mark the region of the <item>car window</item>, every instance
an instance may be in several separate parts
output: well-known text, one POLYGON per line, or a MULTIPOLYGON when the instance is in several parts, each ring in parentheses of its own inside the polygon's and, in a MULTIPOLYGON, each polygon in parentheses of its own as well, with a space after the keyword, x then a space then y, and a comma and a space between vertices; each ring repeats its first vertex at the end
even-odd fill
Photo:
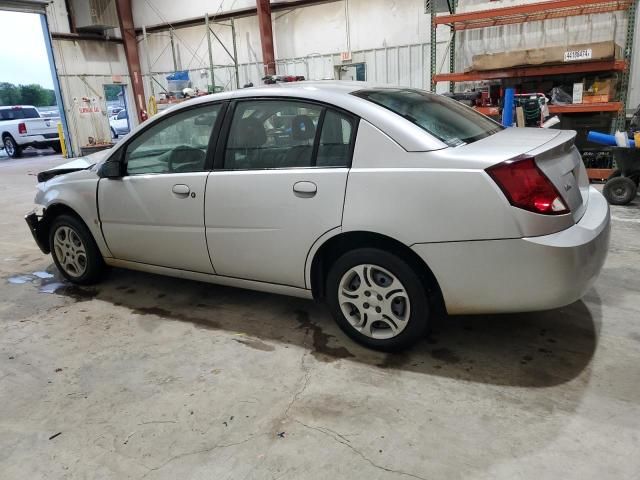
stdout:
POLYGON ((349 166, 351 153, 350 146, 352 141, 353 127, 353 119, 339 112, 328 109, 324 117, 317 153, 316 166, 325 167, 344 167, 349 166))
POLYGON ((30 108, 15 107, 8 109, 0 109, 0 121, 5 120, 12 120, 25 119, 40 118, 40 116, 35 108, 30 108))
POLYGON ((208 145, 212 131, 221 108, 221 105, 208 105, 172 115, 154 125, 132 140, 126 149, 125 160, 128 175, 191 172, 204 170, 208 145))
POLYGON ((450 146, 455 147, 481 140, 503 129, 501 125, 452 99, 419 90, 387 88, 355 91, 353 95, 360 97, 386 108, 415 124, 450 146))
POLYGON ((239 102, 234 113, 226 145, 224 164, 224 169, 259 169, 305 167, 313 166, 313 150, 316 137, 316 132, 323 107, 298 101, 288 100, 257 100, 239 102))

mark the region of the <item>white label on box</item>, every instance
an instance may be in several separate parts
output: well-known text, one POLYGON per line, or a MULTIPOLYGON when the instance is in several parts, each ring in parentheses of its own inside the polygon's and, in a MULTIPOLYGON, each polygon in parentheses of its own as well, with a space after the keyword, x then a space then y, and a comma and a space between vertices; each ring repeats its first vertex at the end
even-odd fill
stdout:
POLYGON ((573 86, 573 90, 572 103, 575 104, 581 104, 583 101, 583 87, 584 87, 583 83, 574 83, 573 86))
POLYGON ((587 60, 592 59, 592 49, 583 49, 581 50, 565 51, 564 56, 564 62, 574 61, 587 60))

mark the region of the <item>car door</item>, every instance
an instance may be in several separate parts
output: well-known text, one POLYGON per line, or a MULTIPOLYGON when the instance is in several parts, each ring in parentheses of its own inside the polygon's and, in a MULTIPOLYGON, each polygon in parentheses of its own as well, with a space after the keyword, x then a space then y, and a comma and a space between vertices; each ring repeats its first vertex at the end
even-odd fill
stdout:
POLYGON ((210 104, 175 112, 148 127, 129 141, 121 155, 124 175, 120 178, 101 178, 98 188, 99 213, 103 233, 107 244, 115 258, 148 264, 213 274, 204 233, 204 205, 205 187, 212 160, 212 150, 222 116, 223 104, 210 104))
POLYGON ((226 121, 227 141, 218 145, 215 167, 208 180, 205 204, 205 222, 208 248, 217 274, 240 278, 305 288, 304 270, 306 257, 313 243, 324 233, 340 226, 346 185, 357 121, 352 115, 323 105, 290 99, 249 99, 236 102, 226 121))

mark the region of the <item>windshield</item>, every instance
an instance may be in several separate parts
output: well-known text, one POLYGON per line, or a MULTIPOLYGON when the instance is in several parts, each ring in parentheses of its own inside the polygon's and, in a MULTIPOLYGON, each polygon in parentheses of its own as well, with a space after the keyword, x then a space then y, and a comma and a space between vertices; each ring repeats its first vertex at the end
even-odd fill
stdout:
POLYGON ((23 119, 40 118, 39 114, 35 108, 29 108, 13 107, 9 109, 0 109, 0 120, 14 120, 23 119))
POLYGON ((365 99, 390 110, 420 127, 449 146, 454 147, 478 141, 500 131, 503 127, 497 123, 452 99, 420 90, 391 89, 376 89, 355 91, 353 95, 365 99))

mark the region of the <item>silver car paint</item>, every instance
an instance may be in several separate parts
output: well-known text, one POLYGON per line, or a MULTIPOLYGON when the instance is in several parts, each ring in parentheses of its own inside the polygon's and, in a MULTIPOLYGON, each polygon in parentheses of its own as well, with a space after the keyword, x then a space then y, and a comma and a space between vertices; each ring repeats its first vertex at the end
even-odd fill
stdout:
POLYGON ((610 231, 610 220, 608 203, 592 186, 589 191, 589 207, 579 223, 563 231, 546 236, 529 238, 466 242, 421 244, 413 245, 413 250, 430 266, 442 290, 447 310, 451 314, 505 313, 550 309, 567 305, 581 298, 594 282, 606 258, 610 231))
POLYGON ((205 219, 207 238, 211 258, 217 274, 227 276, 281 284, 305 288, 305 262, 311 245, 325 232, 340 226, 348 172, 348 168, 296 168, 296 169, 213 172, 209 177, 205 205, 205 219), (294 193, 294 185, 298 182, 312 182, 318 191, 313 195, 294 193))
MULTIPOLYGON (((509 129, 470 145, 450 148, 395 114, 346 93, 363 87, 362 83, 337 85, 321 83, 248 89, 199 98, 164 112, 141 126, 161 121, 168 113, 188 106, 227 98, 257 96, 285 96, 319 100, 350 110, 361 117, 352 168, 349 173, 342 222, 336 223, 341 206, 323 205, 317 229, 305 235, 291 229, 296 225, 293 205, 301 205, 310 198, 296 198, 290 188, 297 181, 309 180, 301 170, 279 185, 244 186, 239 190, 229 190, 229 194, 252 199, 243 206, 243 218, 224 209, 234 205, 221 193, 227 185, 215 179, 241 177, 240 172, 201 173, 210 182, 204 207, 213 265, 231 276, 215 275, 208 255, 199 242, 187 242, 189 246, 198 245, 178 261, 162 259, 176 254, 176 237, 168 248, 157 233, 170 230, 186 232, 194 240, 198 229, 195 222, 176 218, 167 196, 173 178, 157 192, 148 193, 159 205, 137 199, 131 206, 141 215, 128 217, 125 203, 99 207, 103 222, 116 234, 120 258, 114 258, 104 241, 97 221, 96 189, 98 181, 95 170, 61 175, 39 186, 38 204, 64 203, 75 209, 88 224, 108 264, 222 284, 309 297, 311 259, 324 242, 343 231, 368 230, 386 234, 412 247, 429 265, 440 282, 449 311, 469 313, 534 310, 569 303, 583 293, 605 259, 608 236, 608 207, 599 193, 589 190, 581 208, 584 214, 577 226, 573 214, 549 217, 513 208, 483 169, 526 152, 542 154, 544 144, 555 141, 562 143, 561 132, 535 129, 509 129), (265 215, 266 207, 253 212, 249 206, 272 195, 280 199, 273 203, 285 219, 265 215), (536 281, 530 285, 522 270, 531 268, 538 274, 534 279, 547 280, 554 289, 544 285, 538 294, 536 281), (151 243, 133 241, 134 250, 127 251, 127 243, 138 230, 151 243), (504 274, 500 252, 505 248, 513 253, 504 274), (282 264, 286 251, 296 252, 292 264, 282 264), (257 230, 266 241, 253 241, 249 235, 257 230), (580 267, 578 260, 584 260, 588 253, 595 259, 580 267), (150 228, 149 222, 165 222, 162 229, 150 228), (172 212, 173 218, 162 218, 162 209, 172 212), (518 272, 522 278, 506 286, 518 272), (469 281, 470 276, 483 279, 481 283, 469 281), (466 262, 473 266, 473 271, 465 271, 466 262), (483 304, 484 291, 492 293, 483 304), (139 228, 121 226, 127 222, 139 228), (511 292, 511 299, 499 292, 511 292), (151 215, 148 208, 158 208, 151 215), (239 243, 249 250, 237 248, 239 243)), ((345 188, 342 179, 325 187, 336 195, 345 188)), ((575 179, 584 193, 583 166, 575 179)), ((138 190, 122 190, 133 199, 138 190)), ((305 218, 305 227, 317 219, 305 218)), ((126 181, 104 179, 100 183, 126 181)))
POLYGON ((205 187, 209 172, 196 172, 194 173, 180 173, 126 176, 120 179, 101 179, 98 186, 98 202, 104 237, 109 248, 115 258, 205 273, 214 273, 208 253, 203 224, 205 187), (174 185, 187 185, 190 190, 190 194, 182 195, 173 192, 174 185))

